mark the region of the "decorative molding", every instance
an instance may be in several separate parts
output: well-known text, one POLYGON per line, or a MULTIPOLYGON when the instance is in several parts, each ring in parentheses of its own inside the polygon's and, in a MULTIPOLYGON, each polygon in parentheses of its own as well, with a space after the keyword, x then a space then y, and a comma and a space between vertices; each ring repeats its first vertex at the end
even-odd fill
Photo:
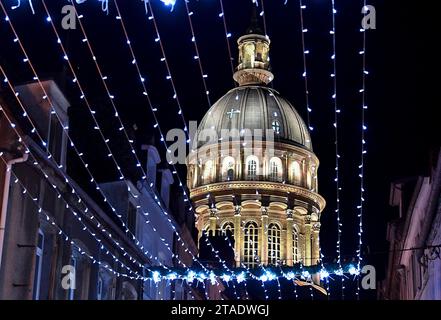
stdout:
POLYGON ((212 193, 216 192, 227 191, 234 192, 231 190, 244 190, 248 189, 257 190, 266 190, 275 191, 292 194, 308 199, 315 203, 320 209, 321 212, 327 204, 324 198, 318 194, 301 187, 279 183, 272 182, 254 181, 240 181, 236 182, 224 182, 216 183, 198 187, 190 191, 190 196, 192 199, 196 197, 204 195, 208 193, 212 193))

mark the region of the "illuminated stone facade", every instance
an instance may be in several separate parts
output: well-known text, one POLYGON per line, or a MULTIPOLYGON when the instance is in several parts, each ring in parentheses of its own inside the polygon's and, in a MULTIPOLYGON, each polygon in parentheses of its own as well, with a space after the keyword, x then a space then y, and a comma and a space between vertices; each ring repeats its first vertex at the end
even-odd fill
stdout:
POLYGON ((269 64, 269 50, 270 40, 255 29, 250 29, 246 35, 239 38, 239 64, 234 77, 240 86, 231 90, 211 107, 199 125, 193 147, 188 159, 188 183, 191 199, 197 215, 196 225, 201 238, 203 232, 233 232, 236 266, 256 267, 260 265, 292 265, 298 263, 315 266, 320 257, 319 244, 320 214, 325 206, 325 201, 318 193, 317 171, 320 162, 313 152, 308 129, 294 107, 276 91, 266 86, 273 78, 269 64))

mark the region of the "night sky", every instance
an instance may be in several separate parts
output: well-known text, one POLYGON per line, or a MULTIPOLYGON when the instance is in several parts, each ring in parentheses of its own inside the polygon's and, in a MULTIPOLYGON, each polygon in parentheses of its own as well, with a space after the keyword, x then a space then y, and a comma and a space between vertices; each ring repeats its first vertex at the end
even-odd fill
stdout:
MULTIPOLYGON (((434 47, 440 36, 432 37, 429 31, 435 27, 435 19, 429 17, 430 8, 407 1, 388 0, 386 7, 382 1, 369 1, 377 10, 377 30, 367 30, 367 68, 370 72, 367 81, 367 113, 366 202, 363 252, 367 254, 367 261, 376 264, 380 278, 387 248, 385 235, 389 209, 387 204, 390 181, 399 177, 426 173, 431 149, 439 144, 441 135, 435 114, 435 83, 439 84, 439 75, 435 78, 436 66, 431 58, 440 57, 439 50, 434 47)), ((362 1, 335 0, 338 12, 336 26, 337 50, 338 103, 341 110, 339 133, 342 185, 341 198, 342 232, 342 255, 348 259, 354 258, 358 240, 358 221, 356 207, 360 200, 358 170, 360 158, 361 106, 361 57, 362 35, 359 31, 360 26, 362 1)), ((322 217, 321 246, 327 261, 335 259, 336 226, 334 170, 335 164, 332 89, 332 62, 330 58, 332 54, 330 0, 305 0, 306 47, 310 50, 307 60, 311 104, 313 111, 311 115, 313 148, 321 163, 319 171, 319 191, 328 202, 322 217)), ((70 100, 71 132, 88 158, 93 173, 102 181, 116 179, 113 164, 108 159, 75 84, 65 62, 39 0, 34 0, 36 15, 32 14, 25 0, 19 10, 9 10, 9 15, 40 77, 55 79, 70 100)), ((142 93, 142 89, 111 0, 108 16, 102 12, 98 2, 90 0, 78 7, 88 36, 115 100, 119 114, 128 128, 136 123, 137 144, 143 143, 154 131, 151 113, 142 93)), ((183 2, 179 0, 172 12, 159 1, 153 1, 153 7, 166 54, 186 120, 201 120, 208 108, 191 38, 190 30, 183 2)), ((302 75, 303 67, 298 0, 288 0, 286 7, 283 0, 265 0, 265 11, 268 34, 272 41, 270 55, 275 89, 290 100, 305 120, 305 95, 302 75)), ((118 0, 135 53, 164 132, 182 125, 164 63, 160 62, 161 52, 157 43, 152 22, 147 19, 142 2, 118 0)), ((222 19, 218 17, 220 6, 217 0, 190 1, 196 37, 212 103, 229 90, 233 85, 222 19)), ((120 157, 130 163, 124 144, 118 138, 118 125, 109 106, 107 97, 79 29, 67 31, 60 28, 61 5, 47 0, 54 21, 89 99, 96 108, 98 120, 107 136, 114 137, 111 142, 120 157)), ((31 81, 33 77, 18 46, 14 44, 12 32, 1 14, 0 31, 0 61, 13 84, 31 81)), ((236 40, 248 28, 251 9, 251 0, 224 0, 225 12, 235 66, 237 55, 236 40)), ((72 155, 70 174, 82 180, 82 171, 72 155)), ((17 1, 1 0, 8 8, 17 1)), ((185 168, 180 175, 185 179, 185 168)), ((161 154, 165 151, 157 144, 161 154)))

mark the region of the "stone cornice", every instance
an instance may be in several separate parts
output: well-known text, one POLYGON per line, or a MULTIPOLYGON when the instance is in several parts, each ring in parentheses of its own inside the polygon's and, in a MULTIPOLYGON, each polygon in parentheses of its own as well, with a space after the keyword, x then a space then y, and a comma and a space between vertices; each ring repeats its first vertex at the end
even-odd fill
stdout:
POLYGON ((191 190, 190 195, 191 199, 205 195, 209 193, 214 194, 212 193, 218 192, 236 190, 265 190, 293 194, 307 199, 315 203, 321 212, 325 208, 326 202, 324 198, 318 194, 298 186, 266 181, 231 181, 229 182, 223 182, 210 184, 198 187, 191 190))

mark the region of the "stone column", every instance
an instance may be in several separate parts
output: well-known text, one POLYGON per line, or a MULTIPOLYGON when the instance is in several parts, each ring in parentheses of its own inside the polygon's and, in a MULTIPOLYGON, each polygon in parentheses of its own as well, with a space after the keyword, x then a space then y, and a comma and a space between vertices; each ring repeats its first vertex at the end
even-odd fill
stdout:
POLYGON ((268 207, 261 206, 261 221, 262 219, 261 228, 260 238, 261 252, 260 261, 265 265, 269 264, 268 263, 268 207))
POLYGON ((305 240, 304 238, 305 244, 305 250, 304 265, 306 266, 310 266, 312 261, 311 256, 311 228, 312 228, 310 215, 306 215, 308 216, 305 216, 305 240))
POLYGON ((218 209, 216 208, 210 208, 209 210, 210 214, 209 221, 210 222, 209 227, 209 233, 214 236, 216 232, 217 228, 217 215, 218 209))
POLYGON ((287 209, 286 212, 287 216, 286 221, 286 259, 288 267, 293 265, 293 210, 291 209, 287 209))
POLYGON ((241 206, 237 205, 235 208, 234 223, 234 243, 235 257, 236 267, 240 267, 241 265, 241 250, 243 246, 242 244, 241 229, 241 206))
POLYGON ((312 264, 314 265, 318 263, 320 259, 319 239, 320 224, 321 223, 317 222, 313 224, 312 229, 312 264))

